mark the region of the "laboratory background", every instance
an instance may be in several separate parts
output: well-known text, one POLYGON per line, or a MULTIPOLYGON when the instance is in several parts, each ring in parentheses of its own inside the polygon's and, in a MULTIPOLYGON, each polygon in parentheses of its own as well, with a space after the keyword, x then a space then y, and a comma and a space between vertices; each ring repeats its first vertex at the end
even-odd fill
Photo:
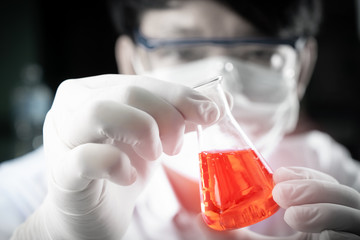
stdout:
MULTIPOLYGON (((106 1, 70 1, 20 0, 16 1, 0 1, 0 133, 0 162, 20 156, 42 145, 42 124, 46 113, 50 108, 57 86, 64 80, 108 73, 117 73, 114 52, 115 34, 108 15, 106 1)), ((339 1, 335 0, 324 0, 324 18, 317 39, 319 44, 317 65, 303 102, 303 107, 313 122, 313 127, 325 132, 348 148, 354 158, 360 160, 360 0, 339 1)))

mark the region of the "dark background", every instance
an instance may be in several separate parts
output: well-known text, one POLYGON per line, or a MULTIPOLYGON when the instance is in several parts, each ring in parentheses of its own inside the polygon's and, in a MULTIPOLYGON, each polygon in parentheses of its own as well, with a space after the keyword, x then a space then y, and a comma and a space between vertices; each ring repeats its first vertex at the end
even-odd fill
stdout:
MULTIPOLYGON (((116 38, 107 11, 106 1, 71 1, 19 0, 0 2, 0 79, 1 83, 0 94, 0 162, 23 154, 31 150, 32 144, 19 144, 19 140, 15 135, 12 115, 11 98, 15 88, 21 84, 21 72, 27 65, 35 63, 43 68, 43 82, 54 92, 59 83, 65 79, 83 77, 107 73, 117 73, 114 54, 114 45, 116 38)), ((313 78, 304 99, 303 106, 315 122, 318 128, 328 133, 348 148, 355 159, 360 159, 360 83, 360 43, 358 19, 360 0, 343 1, 331 0, 324 0, 324 19, 320 33, 317 37, 319 44, 319 55, 313 78)))

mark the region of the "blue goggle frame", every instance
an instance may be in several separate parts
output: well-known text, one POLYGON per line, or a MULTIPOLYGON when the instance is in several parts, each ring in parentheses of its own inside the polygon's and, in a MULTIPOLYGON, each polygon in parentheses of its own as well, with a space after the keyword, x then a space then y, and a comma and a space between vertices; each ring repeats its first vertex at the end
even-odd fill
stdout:
POLYGON ((218 45, 228 46, 240 44, 250 44, 273 45, 289 45, 294 48, 298 50, 299 44, 300 40, 305 40, 301 37, 287 38, 215 38, 211 39, 203 38, 181 39, 169 39, 167 40, 155 38, 149 38, 145 36, 137 29, 134 33, 135 42, 140 45, 150 50, 155 50, 159 48, 166 47, 176 46, 197 45, 211 44, 218 45))

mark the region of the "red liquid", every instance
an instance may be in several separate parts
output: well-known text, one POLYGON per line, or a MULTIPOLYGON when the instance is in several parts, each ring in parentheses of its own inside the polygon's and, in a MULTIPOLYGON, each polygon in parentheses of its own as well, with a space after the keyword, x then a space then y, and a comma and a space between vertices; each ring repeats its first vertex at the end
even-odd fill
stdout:
POLYGON ((216 230, 225 230, 238 228, 247 226, 263 220, 276 212, 279 208, 272 198, 272 190, 274 186, 272 174, 268 168, 266 168, 257 155, 252 149, 243 149, 245 150, 202 152, 199 155, 200 159, 201 181, 201 207, 204 220, 210 227, 216 230))

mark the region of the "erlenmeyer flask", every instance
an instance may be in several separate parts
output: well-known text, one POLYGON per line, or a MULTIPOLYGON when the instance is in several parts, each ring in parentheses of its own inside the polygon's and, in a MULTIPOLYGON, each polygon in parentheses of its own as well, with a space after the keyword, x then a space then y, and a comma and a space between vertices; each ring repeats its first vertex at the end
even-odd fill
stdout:
POLYGON ((279 208, 272 197, 272 191, 274 184, 272 177, 272 171, 265 161, 250 141, 238 124, 232 115, 223 90, 221 86, 221 76, 198 86, 194 88, 209 97, 216 102, 220 109, 221 114, 218 122, 210 126, 198 126, 198 138, 200 149, 199 157, 200 163, 201 180, 200 184, 201 196, 201 208, 204 221, 212 228, 220 231, 233 229, 247 226, 263 220, 276 212, 279 208))

